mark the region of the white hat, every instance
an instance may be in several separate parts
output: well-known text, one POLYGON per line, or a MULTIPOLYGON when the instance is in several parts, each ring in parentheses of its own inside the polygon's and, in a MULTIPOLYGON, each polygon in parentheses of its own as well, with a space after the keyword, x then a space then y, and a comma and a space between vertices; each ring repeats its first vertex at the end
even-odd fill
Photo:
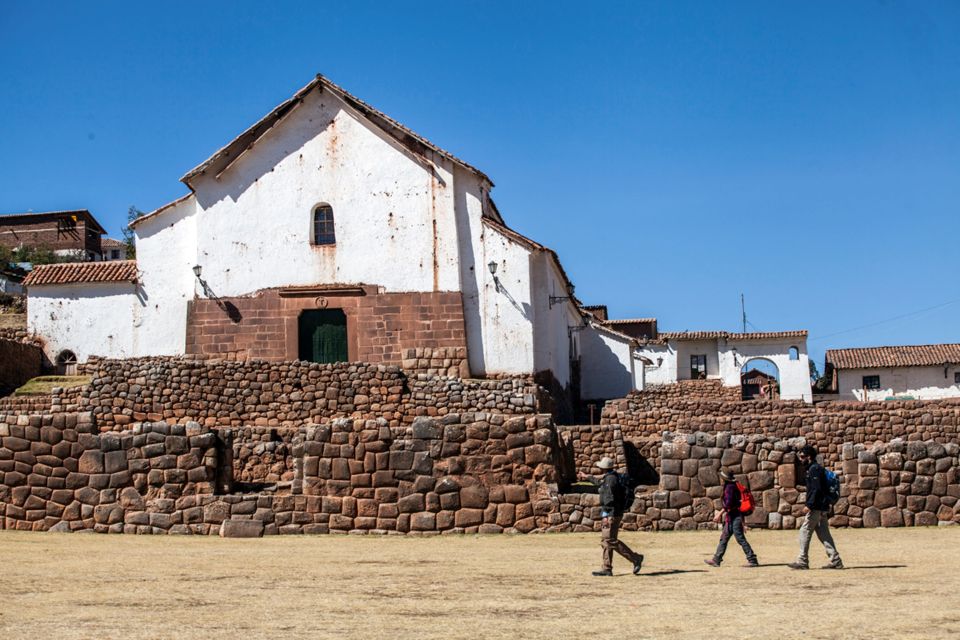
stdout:
POLYGON ((613 460, 609 457, 603 457, 600 461, 596 463, 597 467, 603 470, 610 470, 614 468, 615 464, 613 460))

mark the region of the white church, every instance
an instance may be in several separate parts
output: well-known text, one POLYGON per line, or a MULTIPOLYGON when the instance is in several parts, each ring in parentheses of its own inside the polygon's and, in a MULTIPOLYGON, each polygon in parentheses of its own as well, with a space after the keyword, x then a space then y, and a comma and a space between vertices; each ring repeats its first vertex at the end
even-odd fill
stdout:
POLYGON ((59 362, 83 362, 91 356, 116 358, 184 355, 244 359, 382 362, 401 365, 423 355, 454 360, 462 377, 533 376, 562 389, 578 387, 581 398, 619 398, 638 386, 643 374, 635 369, 635 339, 601 323, 579 306, 573 287, 555 252, 509 229, 491 198, 492 181, 483 172, 441 149, 319 75, 299 91, 180 179, 190 192, 134 222, 136 261, 40 266, 28 277, 28 328, 45 340, 48 357, 59 362))

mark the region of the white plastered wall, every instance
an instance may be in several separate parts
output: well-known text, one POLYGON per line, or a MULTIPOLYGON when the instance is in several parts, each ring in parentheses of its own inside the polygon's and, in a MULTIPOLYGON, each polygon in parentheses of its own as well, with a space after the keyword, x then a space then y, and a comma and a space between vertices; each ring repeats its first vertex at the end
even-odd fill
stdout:
POLYGON ((881 400, 895 396, 910 396, 916 399, 960 398, 960 385, 954 382, 956 372, 960 372, 960 365, 929 367, 907 367, 860 369, 843 369, 838 371, 839 399, 855 400, 863 400, 863 376, 879 375, 881 388, 867 391, 867 400, 881 400))
POLYGON ((677 356, 675 348, 669 344, 647 344, 640 346, 637 350, 638 355, 645 357, 651 361, 652 365, 646 365, 644 369, 644 385, 656 385, 669 384, 677 382, 677 356))
POLYGON ((45 338, 44 351, 52 362, 62 350, 71 350, 80 362, 84 362, 92 355, 114 358, 126 358, 135 355, 133 344, 133 330, 134 316, 141 306, 134 284, 127 282, 115 283, 90 283, 59 285, 34 285, 29 287, 27 316, 28 330, 45 338))
POLYGON ((676 350, 676 368, 678 380, 691 380, 691 355, 706 355, 707 379, 720 379, 721 375, 716 338, 707 340, 671 341, 676 350))
POLYGON ((464 304, 468 335, 470 367, 473 375, 512 374, 530 374, 534 372, 534 346, 533 329, 534 315, 531 286, 532 252, 528 247, 487 225, 482 225, 477 218, 476 228, 471 224, 471 233, 476 232, 472 248, 475 266, 473 273, 476 297, 464 295, 464 304), (491 275, 487 266, 491 261, 497 265, 496 277, 491 275))
POLYGON ((380 285, 388 292, 458 291, 459 273, 452 162, 435 154, 432 163, 409 151, 328 92, 311 91, 301 105, 223 172, 220 178, 207 174, 191 179, 199 206, 197 258, 213 291, 220 296, 236 296, 271 287, 323 283, 363 283, 380 285), (335 216, 336 246, 311 245, 312 211, 321 203, 331 205, 335 216))
POLYGON ((609 331, 597 325, 592 324, 580 331, 581 339, 581 397, 585 399, 607 399, 623 397, 635 388, 635 373, 632 341, 625 337, 609 331))
POLYGON ((574 303, 569 299, 555 302, 551 307, 549 297, 567 298, 571 295, 567 289, 567 284, 552 255, 546 251, 537 251, 532 258, 533 271, 532 280, 534 327, 534 358, 536 371, 552 370, 554 376, 561 386, 566 387, 570 381, 571 342, 576 353, 582 353, 583 342, 579 334, 582 321, 574 303))
POLYGON ((748 369, 751 360, 769 360, 778 368, 780 387, 780 398, 784 400, 802 400, 812 403, 812 396, 806 340, 799 337, 794 338, 754 340, 719 341, 719 355, 722 381, 725 386, 739 387, 741 383, 741 373, 746 365, 748 369), (790 359, 790 347, 797 347, 799 357, 795 360, 790 359))
POLYGON ((138 268, 140 272, 143 306, 134 321, 134 351, 137 356, 164 355, 182 355, 185 351, 187 304, 194 296, 196 281, 192 268, 197 262, 197 214, 195 198, 189 197, 157 216, 145 220, 135 226, 138 268))

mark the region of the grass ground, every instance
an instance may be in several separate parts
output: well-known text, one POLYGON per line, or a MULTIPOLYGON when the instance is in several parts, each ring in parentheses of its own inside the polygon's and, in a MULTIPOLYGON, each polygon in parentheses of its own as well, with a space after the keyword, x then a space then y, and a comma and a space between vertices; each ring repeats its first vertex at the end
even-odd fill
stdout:
POLYGON ((57 387, 70 388, 81 386, 89 384, 91 380, 91 376, 38 376, 28 381, 14 392, 17 395, 47 395, 51 393, 52 389, 57 387))
MULTIPOLYGON (((893 530, 841 530, 834 533, 848 570, 794 572, 784 566, 796 553, 797 532, 752 531, 749 536, 765 567, 742 569, 743 555, 733 541, 723 568, 710 570, 701 561, 711 555, 717 536, 713 532, 625 533, 623 539, 648 557, 641 576, 632 576, 626 561, 616 558, 614 578, 593 578, 589 572, 599 564, 599 535, 461 536, 430 538, 327 536, 265 538, 257 540, 0 532, 0 638, 21 638, 393 638, 737 638, 956 638, 960 633, 960 528, 918 528, 893 530)), ((822 548, 814 541, 812 564, 821 565, 822 548)))

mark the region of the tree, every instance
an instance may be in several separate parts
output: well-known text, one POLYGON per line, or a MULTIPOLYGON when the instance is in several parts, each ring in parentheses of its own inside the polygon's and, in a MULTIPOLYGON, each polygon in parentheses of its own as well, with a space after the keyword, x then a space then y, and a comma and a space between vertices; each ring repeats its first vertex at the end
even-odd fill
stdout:
POLYGON ((126 246, 126 255, 127 259, 134 259, 136 256, 136 249, 134 233, 130 226, 135 221, 145 215, 144 211, 139 210, 135 205, 131 205, 128 209, 127 216, 127 225, 123 228, 122 233, 123 240, 126 246))
POLYGON ((814 360, 810 358, 809 363, 809 373, 811 382, 815 382, 821 378, 821 375, 817 366, 814 360))

